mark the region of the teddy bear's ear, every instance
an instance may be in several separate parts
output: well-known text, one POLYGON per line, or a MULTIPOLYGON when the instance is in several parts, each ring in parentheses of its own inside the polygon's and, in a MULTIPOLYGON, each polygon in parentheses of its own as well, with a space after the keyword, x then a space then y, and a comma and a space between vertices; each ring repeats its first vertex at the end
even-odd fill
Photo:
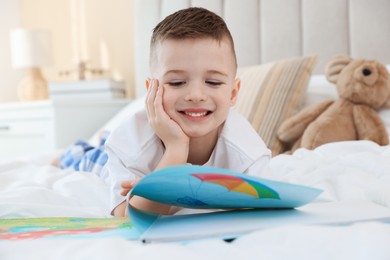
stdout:
POLYGON ((340 73, 343 69, 346 66, 353 60, 351 57, 343 55, 340 55, 333 57, 328 63, 325 68, 325 74, 329 82, 336 84, 338 77, 340 73))

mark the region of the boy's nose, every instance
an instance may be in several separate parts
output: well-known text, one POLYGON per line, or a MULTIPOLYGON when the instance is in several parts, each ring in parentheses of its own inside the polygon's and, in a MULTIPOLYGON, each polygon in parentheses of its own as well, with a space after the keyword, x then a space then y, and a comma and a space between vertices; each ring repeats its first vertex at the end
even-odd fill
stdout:
POLYGON ((207 100, 207 96, 204 91, 203 86, 199 84, 191 86, 190 86, 186 95, 186 99, 187 101, 198 102, 207 100))

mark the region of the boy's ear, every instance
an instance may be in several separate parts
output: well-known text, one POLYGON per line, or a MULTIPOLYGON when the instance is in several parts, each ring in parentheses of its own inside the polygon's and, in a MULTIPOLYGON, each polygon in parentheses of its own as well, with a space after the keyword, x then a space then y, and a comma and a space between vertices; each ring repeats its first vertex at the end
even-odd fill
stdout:
POLYGON ((153 80, 151 78, 147 78, 145 81, 145 86, 147 91, 148 90, 151 84, 151 80, 153 80))
POLYGON ((232 106, 235 105, 235 104, 237 100, 239 91, 241 86, 241 82, 239 78, 235 79, 234 86, 232 89, 231 96, 231 104, 232 106))

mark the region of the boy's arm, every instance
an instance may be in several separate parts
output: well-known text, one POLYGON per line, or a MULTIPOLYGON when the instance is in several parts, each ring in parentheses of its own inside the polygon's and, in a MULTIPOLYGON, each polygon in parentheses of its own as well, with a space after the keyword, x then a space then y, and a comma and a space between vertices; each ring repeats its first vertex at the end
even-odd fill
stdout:
MULTIPOLYGON (((165 215, 170 215, 176 213, 181 208, 173 206, 170 206, 145 199, 140 197, 134 196, 131 200, 131 202, 132 206, 136 208, 140 208, 145 211, 152 212, 165 215), (139 203, 141 203, 141 205, 135 205, 139 203), (141 200, 136 200, 138 199, 143 199, 141 200)), ((121 217, 129 215, 126 209, 127 208, 126 201, 124 201, 116 207, 113 212, 113 215, 117 217, 121 217)))
MULTIPOLYGON (((131 205, 136 208, 144 211, 167 215, 176 213, 180 209, 178 208, 156 202, 137 196, 133 196, 130 200, 131 205)), ((170 146, 172 147, 167 147, 163 156, 155 170, 174 165, 185 164, 187 160, 188 147, 183 146, 179 146, 177 150, 174 148, 178 146, 170 146)), ((127 216, 126 205, 126 201, 124 201, 116 207, 113 211, 113 215, 117 217, 127 216)), ((138 181, 125 181, 121 183, 122 188, 121 195, 126 196, 127 193, 135 186, 138 181)))
MULTIPOLYGON (((142 197, 137 196, 133 196, 130 200, 130 204, 134 207, 141 210, 165 215, 175 214, 180 208, 160 203, 146 199, 142 197)), ((178 165, 180 160, 180 154, 177 154, 173 151, 166 151, 163 156, 159 164, 155 170, 162 168, 174 165, 178 165)), ((133 181, 125 181, 121 183, 122 190, 120 195, 126 196, 129 191, 136 185, 139 180, 139 179, 133 181)), ((126 201, 124 201, 116 207, 113 211, 113 215, 117 217, 127 216, 127 212, 126 207, 127 209, 126 201)))
MULTIPOLYGON (((163 91, 163 86, 159 86, 157 80, 151 80, 146 100, 146 106, 149 122, 165 146, 165 151, 160 161, 155 170, 171 166, 183 164, 187 162, 189 150, 189 138, 183 131, 179 125, 168 116, 163 107, 162 101, 163 91)), ((162 214, 172 214, 176 212, 178 208, 148 200, 144 198, 136 196, 133 196, 130 200, 131 205, 136 208, 142 210, 162 214)), ((125 216, 126 212, 126 202, 122 202, 113 210, 114 216, 125 216)), ((124 182, 121 184, 123 189, 121 193, 124 195, 137 183, 124 182)))

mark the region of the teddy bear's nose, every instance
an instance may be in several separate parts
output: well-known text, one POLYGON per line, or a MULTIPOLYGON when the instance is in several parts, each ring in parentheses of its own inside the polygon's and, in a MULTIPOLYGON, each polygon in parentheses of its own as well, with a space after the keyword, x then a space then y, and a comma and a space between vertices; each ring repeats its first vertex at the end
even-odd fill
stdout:
POLYGON ((372 73, 370 69, 366 68, 364 68, 362 72, 364 76, 368 76, 372 74, 370 73, 372 73))

